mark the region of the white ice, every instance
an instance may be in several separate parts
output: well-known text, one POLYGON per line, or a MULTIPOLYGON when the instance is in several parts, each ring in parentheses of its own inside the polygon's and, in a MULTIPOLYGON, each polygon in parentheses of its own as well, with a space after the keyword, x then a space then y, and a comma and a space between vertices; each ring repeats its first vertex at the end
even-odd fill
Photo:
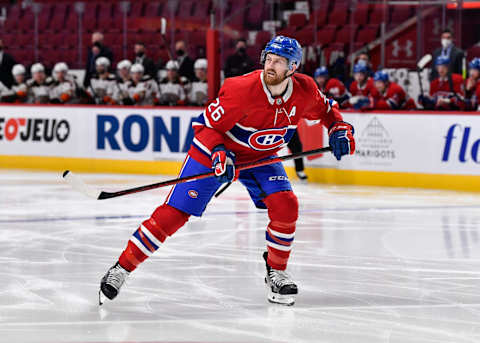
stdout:
MULTIPOLYGON (((109 200, 95 201, 73 191, 61 181, 60 173, 35 173, 2 171, 0 177, 0 342, 78 343, 89 342, 197 342, 274 342, 397 343, 480 342, 480 195, 442 191, 363 187, 293 184, 302 206, 289 271, 299 285, 299 294, 294 308, 267 303, 263 278, 265 268, 261 257, 265 244, 266 213, 255 209, 241 185, 234 185, 219 198, 214 200, 202 218, 193 220, 165 243, 154 256, 135 271, 117 299, 98 308, 97 293, 101 277, 116 260, 136 226, 162 202, 169 189, 148 192, 109 200)), ((94 175, 81 175, 91 184, 113 190, 164 179, 150 176, 94 175)))

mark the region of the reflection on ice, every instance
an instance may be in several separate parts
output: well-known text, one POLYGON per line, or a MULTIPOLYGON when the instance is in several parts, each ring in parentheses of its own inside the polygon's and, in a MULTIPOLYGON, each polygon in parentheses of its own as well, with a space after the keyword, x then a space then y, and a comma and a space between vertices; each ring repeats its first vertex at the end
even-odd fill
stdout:
MULTIPOLYGON (((42 173, 2 172, 0 206, 0 280, 0 341, 13 342, 337 342, 345 343, 382 342, 480 342, 480 249, 479 245, 480 195, 439 191, 328 186, 295 184, 294 188, 300 200, 301 212, 289 270, 299 285, 299 296, 293 309, 267 303, 263 279, 264 267, 261 255, 264 248, 266 213, 255 209, 241 185, 235 185, 213 202, 203 218, 193 220, 166 243, 155 256, 135 271, 117 299, 98 309, 97 292, 100 278, 117 257, 138 223, 162 203, 168 189, 160 190, 104 201, 94 201, 72 191, 60 181, 60 174, 42 173)), ((144 176, 84 175, 86 181, 111 187, 141 184, 159 179, 144 176)))

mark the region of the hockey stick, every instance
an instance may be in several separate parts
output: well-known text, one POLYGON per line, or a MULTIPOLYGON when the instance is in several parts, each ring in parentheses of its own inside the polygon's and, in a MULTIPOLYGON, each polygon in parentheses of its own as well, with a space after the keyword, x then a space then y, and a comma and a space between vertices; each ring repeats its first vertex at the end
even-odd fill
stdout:
POLYGON ((421 76, 421 72, 425 67, 432 59, 432 55, 431 54, 427 54, 421 58, 417 64, 417 71, 420 89, 420 91, 423 98, 424 94, 421 76))
MULTIPOLYGON (((151 184, 132 188, 114 192, 110 192, 102 191, 84 183, 81 179, 70 171, 66 170, 63 174, 63 177, 67 183, 69 183, 72 188, 88 196, 97 200, 102 200, 145 191, 190 181, 198 180, 214 176, 215 175, 213 171, 179 178, 151 184)), ((332 151, 331 146, 307 151, 269 159, 236 165, 238 171, 249 169, 298 158, 325 152, 332 151)))

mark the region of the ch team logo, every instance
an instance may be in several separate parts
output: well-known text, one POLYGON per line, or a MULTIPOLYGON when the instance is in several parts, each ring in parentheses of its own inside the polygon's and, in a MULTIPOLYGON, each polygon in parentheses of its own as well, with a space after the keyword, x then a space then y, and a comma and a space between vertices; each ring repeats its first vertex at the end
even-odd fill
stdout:
POLYGON ((285 128, 280 129, 274 129, 262 130, 255 133, 250 136, 248 140, 248 144, 254 149, 258 151, 263 151, 275 149, 285 144, 286 143, 284 137, 288 130, 285 128))
POLYGON ((188 194, 191 198, 196 199, 198 196, 198 192, 194 190, 190 190, 189 189, 188 194))

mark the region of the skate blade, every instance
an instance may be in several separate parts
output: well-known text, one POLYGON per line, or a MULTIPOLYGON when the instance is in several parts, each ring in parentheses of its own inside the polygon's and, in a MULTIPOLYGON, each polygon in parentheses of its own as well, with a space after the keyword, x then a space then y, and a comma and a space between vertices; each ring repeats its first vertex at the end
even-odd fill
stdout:
POLYGON ((294 295, 285 295, 274 293, 270 291, 269 292, 268 297, 268 301, 271 303, 280 304, 286 306, 292 306, 295 304, 295 300, 296 300, 294 295))
POLYGON ((99 291, 99 306, 102 306, 108 299, 103 293, 100 289, 99 291))

